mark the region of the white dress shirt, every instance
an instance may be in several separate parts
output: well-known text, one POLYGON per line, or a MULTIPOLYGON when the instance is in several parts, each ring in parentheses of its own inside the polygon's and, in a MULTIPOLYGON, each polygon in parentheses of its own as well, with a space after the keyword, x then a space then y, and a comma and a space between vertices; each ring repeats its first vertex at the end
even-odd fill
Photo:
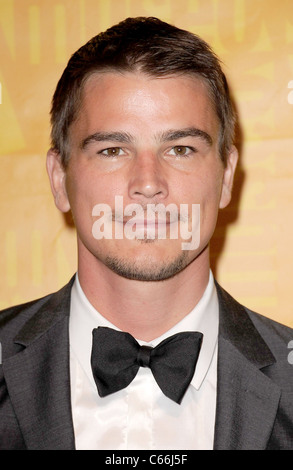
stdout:
POLYGON ((77 275, 72 290, 69 331, 70 337, 70 362, 72 413, 77 450, 162 450, 166 449, 189 450, 209 450, 213 448, 216 402, 218 315, 218 300, 212 273, 210 272, 209 282, 203 296, 194 309, 169 331, 149 343, 138 341, 141 345, 155 346, 168 337, 181 331, 199 331, 203 333, 203 341, 195 373, 180 405, 167 398, 161 391, 154 378, 150 369, 141 367, 134 380, 127 388, 102 398, 98 394, 92 374, 90 362, 92 342, 92 330, 101 325, 119 330, 108 321, 90 304, 81 287, 77 275))

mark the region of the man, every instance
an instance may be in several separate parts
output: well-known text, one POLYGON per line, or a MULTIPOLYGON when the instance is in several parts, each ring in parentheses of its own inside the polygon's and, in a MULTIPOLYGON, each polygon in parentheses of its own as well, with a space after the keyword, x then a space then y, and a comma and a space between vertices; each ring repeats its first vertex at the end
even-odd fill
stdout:
POLYGON ((288 342, 293 339, 292 330, 250 311, 237 303, 214 281, 209 265, 209 245, 216 223, 218 210, 229 205, 238 153, 233 144, 235 118, 225 77, 215 56, 206 43, 194 35, 153 18, 138 18, 126 20, 94 38, 72 56, 58 84, 52 103, 52 147, 47 154, 47 167, 56 207, 63 212, 71 211, 77 229, 78 273, 61 291, 34 302, 2 311, 0 316, 3 359, 0 378, 0 449, 293 449, 293 370, 288 361, 288 342))

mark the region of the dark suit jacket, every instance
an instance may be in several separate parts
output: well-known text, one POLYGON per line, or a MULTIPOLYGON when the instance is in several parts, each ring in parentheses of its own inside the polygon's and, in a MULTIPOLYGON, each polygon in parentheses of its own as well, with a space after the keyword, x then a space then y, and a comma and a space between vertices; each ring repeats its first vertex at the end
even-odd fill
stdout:
MULTIPOLYGON (((0 367, 0 449, 63 450, 75 450, 75 442, 71 410, 69 364, 69 312, 72 281, 58 292, 36 301, 0 312, 0 339, 2 346, 2 363, 0 367)), ((288 344, 293 338, 293 330, 254 313, 241 306, 216 284, 218 291, 220 310, 218 365, 218 383, 214 449, 233 450, 293 449, 293 367, 288 360, 288 344)))

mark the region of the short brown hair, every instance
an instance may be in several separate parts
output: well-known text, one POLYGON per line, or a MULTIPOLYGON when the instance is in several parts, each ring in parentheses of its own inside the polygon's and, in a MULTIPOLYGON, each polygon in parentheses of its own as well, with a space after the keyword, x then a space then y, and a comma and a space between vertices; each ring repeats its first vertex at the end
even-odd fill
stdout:
POLYGON ((59 81, 52 100, 51 117, 52 130, 51 135, 52 148, 60 154, 62 163, 66 167, 70 154, 69 129, 78 114, 84 84, 89 76, 100 71, 140 71, 151 76, 162 76, 184 74, 194 75, 203 79, 207 84, 215 110, 219 119, 221 130, 219 138, 219 147, 220 155, 224 163, 234 138, 235 116, 226 78, 222 70, 219 60, 206 42, 196 35, 155 18, 138 17, 125 20, 94 37, 72 55, 59 81))

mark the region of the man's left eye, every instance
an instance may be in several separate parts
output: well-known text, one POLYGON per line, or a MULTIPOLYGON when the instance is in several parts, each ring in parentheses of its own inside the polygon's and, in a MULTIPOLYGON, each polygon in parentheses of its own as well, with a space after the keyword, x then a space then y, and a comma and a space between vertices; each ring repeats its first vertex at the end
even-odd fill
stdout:
POLYGON ((185 146, 175 146, 167 153, 174 156, 185 156, 189 155, 192 151, 193 150, 191 147, 185 146))

